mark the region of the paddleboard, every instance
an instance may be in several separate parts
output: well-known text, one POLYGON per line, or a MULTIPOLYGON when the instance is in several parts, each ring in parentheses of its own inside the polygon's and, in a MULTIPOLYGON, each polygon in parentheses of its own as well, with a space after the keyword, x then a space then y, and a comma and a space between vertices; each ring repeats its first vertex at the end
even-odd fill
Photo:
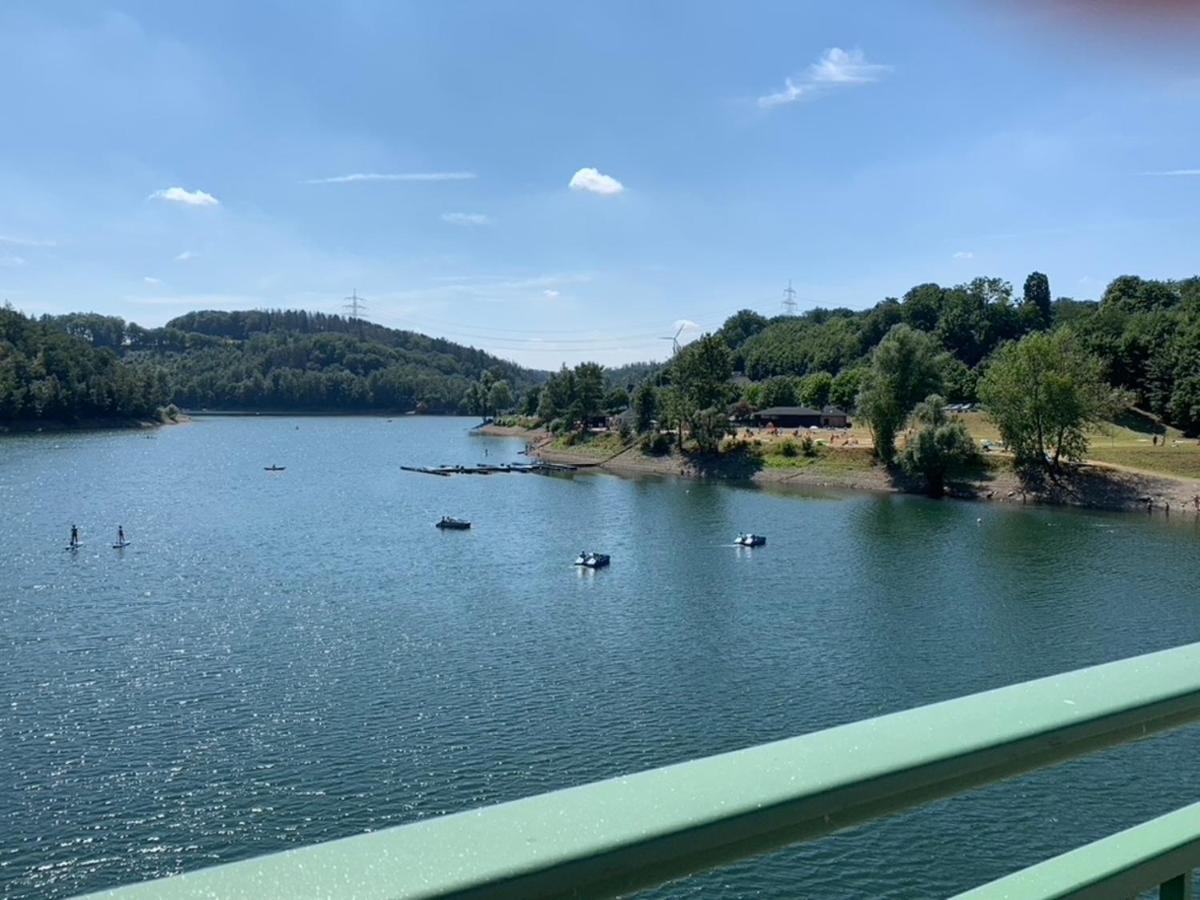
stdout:
POLYGON ((73 551, 78 549, 82 546, 83 542, 78 542, 77 544, 71 545, 66 546, 64 549, 68 551, 73 551))
POLYGON ((130 545, 132 541, 126 541, 122 543, 116 543, 112 545, 112 549, 122 549, 130 545))

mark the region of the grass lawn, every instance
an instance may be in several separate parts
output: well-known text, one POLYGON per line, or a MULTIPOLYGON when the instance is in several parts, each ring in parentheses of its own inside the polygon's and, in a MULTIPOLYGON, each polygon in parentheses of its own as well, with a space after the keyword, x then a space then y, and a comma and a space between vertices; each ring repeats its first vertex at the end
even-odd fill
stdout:
POLYGON ((864 471, 874 469, 874 461, 871 449, 859 447, 835 448, 820 447, 816 456, 808 457, 801 455, 790 457, 775 453, 763 453, 763 463, 765 468, 785 470, 803 470, 815 473, 827 472, 831 474, 864 471))
POLYGON ((561 450, 602 459, 609 457, 621 451, 624 447, 619 434, 615 433, 589 433, 582 435, 570 433, 557 437, 551 445, 552 449, 561 450))
POLYGON ((1099 440, 1094 441, 1088 454, 1089 460, 1155 473, 1181 477, 1200 479, 1200 447, 1193 443, 1163 446, 1118 444, 1111 446, 1099 440))

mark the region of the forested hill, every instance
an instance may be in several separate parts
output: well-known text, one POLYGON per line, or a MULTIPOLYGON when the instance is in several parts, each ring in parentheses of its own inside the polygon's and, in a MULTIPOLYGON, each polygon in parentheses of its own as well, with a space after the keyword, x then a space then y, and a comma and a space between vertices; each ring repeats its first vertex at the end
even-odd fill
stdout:
POLYGON ((0 309, 0 422, 45 421, 69 422, 99 418, 146 418, 168 404, 195 409, 291 411, 479 413, 495 405, 509 405, 513 397, 540 383, 545 376, 475 349, 405 331, 386 328, 363 321, 297 311, 194 312, 177 318, 161 328, 147 329, 117 317, 80 313, 32 319, 8 307, 0 309))
POLYGON ((406 331, 392 329, 358 320, 301 311, 198 312, 186 314, 168 323, 149 352, 169 368, 175 403, 188 408, 338 411, 417 410, 439 413, 484 412, 475 399, 474 385, 504 381, 513 396, 544 379, 541 375, 476 349, 406 331))

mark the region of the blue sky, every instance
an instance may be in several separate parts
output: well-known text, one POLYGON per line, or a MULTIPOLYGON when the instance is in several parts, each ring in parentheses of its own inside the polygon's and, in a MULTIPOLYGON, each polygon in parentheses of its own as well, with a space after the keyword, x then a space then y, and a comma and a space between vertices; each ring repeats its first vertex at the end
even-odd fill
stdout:
POLYGON ((802 305, 865 307, 925 280, 956 283, 987 273, 1019 283, 1032 268, 1048 272, 1054 294, 1092 298, 1118 273, 1179 278, 1200 272, 1200 69, 1195 22, 1081 24, 1057 4, 934 2, 563 3, 559 2, 80 3, 7 1, 0 13, 0 297, 31 313, 97 310, 153 326, 195 308, 299 307, 335 313, 354 288, 367 299, 372 320, 459 340, 541 368, 593 357, 609 364, 663 355, 677 320, 712 329, 739 307, 776 315, 789 277, 802 305))

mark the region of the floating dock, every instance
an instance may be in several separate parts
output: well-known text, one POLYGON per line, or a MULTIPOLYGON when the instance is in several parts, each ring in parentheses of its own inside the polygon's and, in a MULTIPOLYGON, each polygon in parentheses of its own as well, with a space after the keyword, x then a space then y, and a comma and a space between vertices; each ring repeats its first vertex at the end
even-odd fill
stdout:
POLYGON ((447 477, 454 475, 484 475, 518 473, 548 474, 574 472, 578 467, 538 461, 531 463, 514 463, 510 464, 465 466, 459 465, 446 465, 434 467, 420 466, 400 466, 403 471, 447 477))

